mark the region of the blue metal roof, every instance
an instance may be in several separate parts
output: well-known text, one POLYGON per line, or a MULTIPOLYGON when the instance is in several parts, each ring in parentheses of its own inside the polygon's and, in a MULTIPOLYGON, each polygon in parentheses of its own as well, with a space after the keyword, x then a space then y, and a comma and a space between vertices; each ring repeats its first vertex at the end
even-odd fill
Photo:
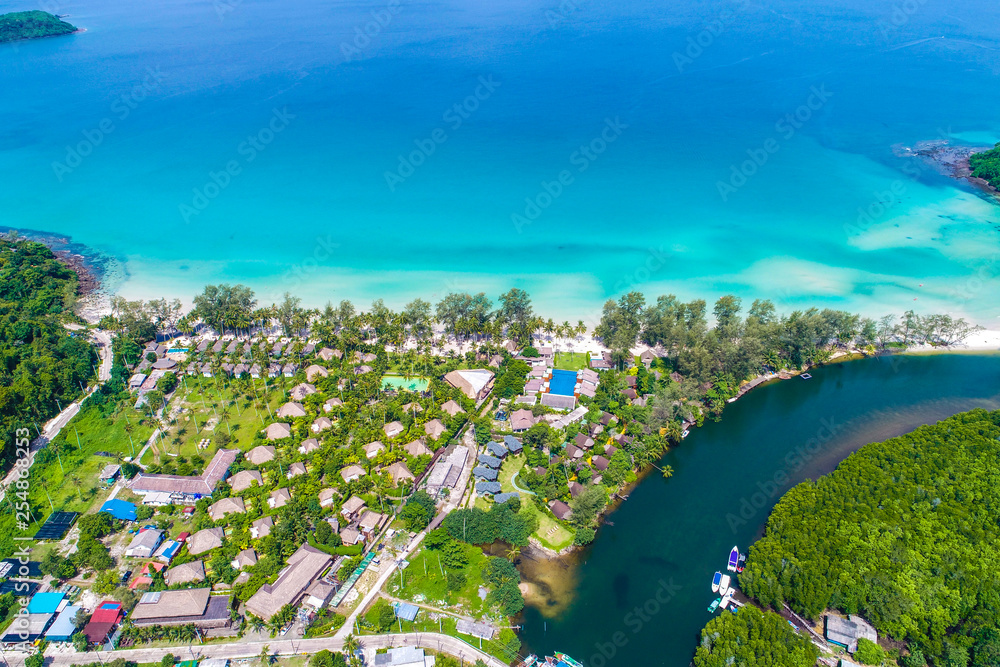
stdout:
POLYGON ((522 443, 517 440, 517 439, 510 435, 505 435, 503 441, 508 450, 512 452, 518 452, 522 450, 522 443))
POLYGON ((45 592, 38 593, 31 598, 27 608, 27 613, 37 613, 41 614, 48 613, 55 613, 59 605, 65 597, 65 593, 59 592, 45 592))
POLYGON ((69 641, 76 630, 74 618, 78 610, 83 608, 79 606, 69 605, 56 617, 54 621, 45 634, 45 638, 51 641, 69 641))
POLYGON ((414 621, 414 620, 420 608, 415 605, 403 602, 396 602, 394 605, 395 613, 398 618, 409 621, 414 621))
POLYGON ((130 502, 118 499, 107 500, 101 507, 100 511, 108 513, 118 520, 132 521, 136 521, 136 505, 130 502))

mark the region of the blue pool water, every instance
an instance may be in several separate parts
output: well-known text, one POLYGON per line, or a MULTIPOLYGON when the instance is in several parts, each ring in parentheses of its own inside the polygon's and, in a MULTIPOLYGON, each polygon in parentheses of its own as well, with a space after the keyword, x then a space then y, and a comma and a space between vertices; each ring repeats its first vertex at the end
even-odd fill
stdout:
POLYGON ((553 376, 550 381, 550 393, 561 395, 570 396, 574 395, 574 389, 577 378, 577 373, 563 370, 553 370, 553 376))

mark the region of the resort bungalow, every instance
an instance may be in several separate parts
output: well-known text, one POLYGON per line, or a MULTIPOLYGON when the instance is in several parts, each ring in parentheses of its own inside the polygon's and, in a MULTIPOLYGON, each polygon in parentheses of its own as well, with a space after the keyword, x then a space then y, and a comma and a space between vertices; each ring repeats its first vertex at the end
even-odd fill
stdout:
POLYGON ((607 470, 610 464, 609 460, 603 456, 598 455, 591 458, 591 464, 593 467, 595 469, 602 472, 607 470))
POLYGON ((432 455, 433 453, 426 445, 422 439, 417 439, 405 445, 404 448, 408 455, 415 457, 425 455, 432 455))
POLYGON ((534 417, 531 411, 526 409, 521 409, 513 412, 510 416, 511 427, 514 432, 522 432, 533 426, 535 422, 534 417))
POLYGON ((489 481, 496 481, 498 477, 498 470, 479 465, 473 469, 473 475, 478 479, 489 481))
POLYGON ((318 417, 312 424, 310 428, 315 433, 319 433, 329 429, 333 426, 333 422, 329 418, 325 417, 318 417))
POLYGON ((475 488, 477 494, 482 495, 492 495, 500 492, 502 488, 500 483, 495 481, 477 481, 475 488))
POLYGON ((555 517, 560 520, 565 521, 570 519, 572 515, 572 510, 566 503, 560 500, 554 500, 549 502, 549 507, 555 517))
POLYGON ((336 490, 332 488, 326 488, 319 491, 318 498, 320 507, 327 507, 333 504, 336 494, 336 490))
POLYGON ((228 514, 242 514, 246 512, 245 504, 242 497, 234 497, 224 498, 209 506, 208 513, 214 522, 225 518, 228 514))
POLYGON ((288 474, 287 472, 286 476, 289 480, 297 476, 307 474, 307 468, 303 462, 293 462, 289 467, 288 474))
POLYGON ((186 541, 188 553, 196 556, 222 546, 224 534, 223 528, 218 527, 200 530, 191 535, 186 541))
POLYGON ((320 377, 325 378, 329 376, 327 369, 318 365, 314 364, 307 367, 305 370, 306 377, 309 382, 313 382, 316 378, 320 377))
POLYGON ((358 523, 359 529, 366 539, 372 539, 375 535, 381 525, 388 516, 387 515, 368 510, 361 517, 358 523))
POLYGON ((441 405, 441 410, 445 412, 451 416, 455 416, 457 414, 465 412, 463 408, 455 401, 450 399, 441 405))
POLYGON ((281 372, 284 377, 293 377, 298 368, 296 364, 291 363, 287 363, 281 368, 281 372))
POLYGON ((293 402, 288 402, 280 407, 277 412, 277 416, 281 418, 297 418, 306 416, 307 413, 304 407, 301 403, 293 402))
POLYGON ((247 453, 246 457, 252 464, 259 466, 275 459, 276 450, 274 446, 267 445, 269 446, 260 445, 252 449, 247 453))
POLYGON ((342 357, 342 353, 338 350, 333 349, 325 347, 319 351, 318 355, 320 359, 327 362, 331 361, 335 357, 339 359, 342 357))
POLYGON ((366 506, 365 502, 357 496, 351 496, 348 500, 344 502, 341 508, 340 513, 349 523, 359 516, 361 512, 366 506))
POLYGON ((595 444, 594 440, 583 433, 578 433, 574 439, 574 443, 582 449, 588 450, 592 448, 595 444))
POLYGON ((572 444, 567 444, 565 450, 566 457, 572 460, 582 459, 585 453, 585 452, 577 446, 572 444))
POLYGON ((491 441, 486 445, 486 449, 494 456, 501 459, 505 458, 508 453, 507 449, 501 442, 491 441))
POLYGON ((424 424, 425 433, 430 437, 435 440, 441 437, 441 435, 447 431, 447 429, 440 419, 434 419, 424 424))
POLYGON ((291 436, 291 428, 289 424, 277 422, 269 425, 262 432, 264 433, 267 440, 280 440, 291 436))
POLYGON ((361 477, 366 475, 365 470, 356 465, 351 465, 344 468, 340 473, 345 482, 350 482, 360 478, 361 477))
POLYGON ((423 407, 418 403, 414 402, 410 402, 402 406, 402 410, 407 413, 414 414, 421 412, 423 412, 423 407))
POLYGON ((501 465, 502 461, 498 458, 487 454, 480 454, 477 459, 479 464, 493 469, 499 469, 501 465))
POLYGON ((302 399, 311 394, 317 393, 317 389, 314 385, 307 383, 300 383, 294 387, 290 392, 291 398, 297 401, 302 399))
POLYGON ((444 380, 459 390, 469 398, 477 402, 485 398, 489 393, 493 385, 494 375, 492 371, 482 369, 453 370, 444 376, 444 380))
POLYGON ((503 439, 503 444, 511 454, 519 454, 523 448, 521 441, 510 435, 505 435, 503 439))
POLYGON ((343 401, 339 398, 331 398, 326 401, 323 405, 323 410, 328 413, 332 412, 335 408, 343 405, 343 401))
POLYGON ((381 441, 376 441, 369 443, 363 447, 367 458, 370 459, 374 458, 380 453, 385 450, 385 447, 381 441))
POLYGON ((396 485, 397 485, 404 481, 414 481, 415 477, 403 461, 396 461, 385 469, 387 473, 396 485))
POLYGON ((277 509, 286 505, 291 499, 291 495, 288 488, 281 488, 273 491, 268 498, 268 505, 273 509, 277 509))
POLYGON ((362 542, 363 538, 360 532, 353 528, 349 527, 345 527, 339 534, 344 545, 353 546, 362 542))
POLYGON ((265 537, 269 535, 270 531, 274 524, 273 520, 270 516, 266 516, 254 521, 251 525, 250 531, 252 539, 257 539, 265 537))
POLYGON ((204 581, 206 573, 203 561, 197 560, 176 566, 167 570, 164 576, 166 584, 169 586, 180 584, 204 581))
POLYGON ((303 454, 308 454, 313 452, 319 449, 319 441, 315 438, 309 438, 301 443, 298 449, 299 452, 303 454))
POLYGON ((383 426, 383 430, 388 438, 393 438, 403 433, 405 429, 402 423, 398 421, 393 421, 383 426))
POLYGON ((257 563, 258 559, 256 553, 253 548, 248 548, 239 552, 231 564, 234 569, 241 570, 257 563))
POLYGON ((507 492, 503 493, 496 493, 494 496, 494 501, 499 504, 504 503, 515 498, 520 498, 519 494, 515 492, 507 492))

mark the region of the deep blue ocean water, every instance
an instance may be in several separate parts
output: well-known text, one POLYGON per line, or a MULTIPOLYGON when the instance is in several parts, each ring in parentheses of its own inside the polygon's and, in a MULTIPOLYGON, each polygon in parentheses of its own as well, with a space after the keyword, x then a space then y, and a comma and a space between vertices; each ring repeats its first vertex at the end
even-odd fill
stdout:
MULTIPOLYGON (((966 186, 893 152, 893 146, 941 137, 987 145, 1000 139, 1000 8, 993 2, 863 1, 686 2, 641 0, 601 3, 590 0, 487 2, 188 0, 137 2, 46 0, 43 8, 67 15, 85 34, 0 46, 0 225, 72 234, 73 239, 124 259, 129 275, 119 289, 127 296, 192 296, 206 281, 246 282, 268 302, 290 289, 316 305, 349 297, 363 304, 378 296, 396 306, 417 295, 433 300, 453 290, 485 290, 493 297, 511 286, 527 287, 546 316, 594 319, 603 300, 629 289, 713 299, 726 292, 773 299, 783 311, 808 305, 846 307, 869 313, 947 310, 990 325, 1000 313, 996 298, 999 210, 966 186)), ((1 1, 0 11, 35 8, 34 2, 1 1)))

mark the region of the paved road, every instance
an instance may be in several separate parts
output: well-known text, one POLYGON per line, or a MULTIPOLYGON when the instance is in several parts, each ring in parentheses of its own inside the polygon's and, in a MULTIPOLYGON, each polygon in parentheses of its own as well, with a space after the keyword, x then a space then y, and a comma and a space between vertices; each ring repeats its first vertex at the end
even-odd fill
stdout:
MULTIPOLYGON (((246 658, 259 656, 264 646, 268 646, 271 653, 278 655, 313 654, 321 650, 342 651, 344 642, 336 637, 306 639, 275 639, 268 641, 199 645, 183 645, 172 647, 127 649, 110 652, 92 652, 81 654, 69 649, 57 651, 50 648, 46 656, 46 667, 56 667, 121 658, 138 662, 159 662, 165 653, 171 653, 183 660, 207 658, 246 658)), ((462 659, 470 664, 482 659, 489 667, 506 667, 505 663, 454 637, 436 633, 408 633, 357 637, 366 654, 380 648, 412 646, 444 652, 462 659)), ((25 653, 5 651, 6 660, 11 667, 23 665, 25 653)))
POLYGON ((102 383, 110 379, 113 359, 111 349, 111 335, 103 330, 97 329, 93 331, 93 338, 99 343, 98 348, 98 352, 101 359, 101 363, 98 372, 98 382, 102 383))

